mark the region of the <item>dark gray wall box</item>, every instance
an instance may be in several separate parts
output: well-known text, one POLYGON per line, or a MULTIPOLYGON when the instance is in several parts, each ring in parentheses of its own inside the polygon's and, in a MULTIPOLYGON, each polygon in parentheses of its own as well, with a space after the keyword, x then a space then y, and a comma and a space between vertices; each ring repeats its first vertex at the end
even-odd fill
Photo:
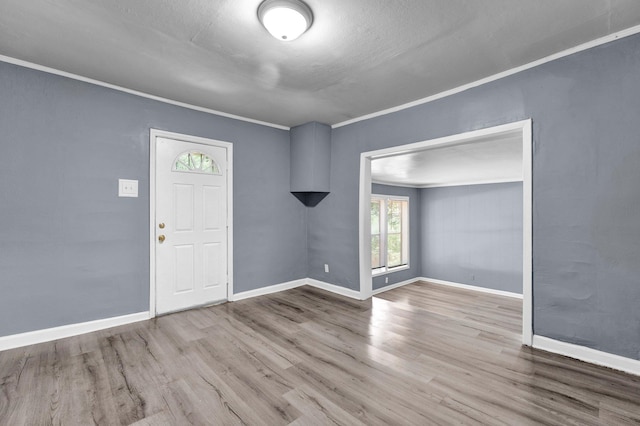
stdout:
POLYGON ((314 206, 324 198, 330 191, 331 131, 331 127, 325 124, 313 122, 294 127, 290 131, 291 154, 290 191, 307 206, 314 206))
POLYGON ((640 35, 634 35, 532 68, 504 78, 432 102, 331 130, 330 195, 315 207, 307 209, 290 194, 290 141, 288 132, 186 109, 0 62, 0 149, 4 160, 0 172, 0 336, 148 310, 149 235, 148 189, 149 127, 234 142, 234 267, 236 291, 244 291, 309 276, 351 289, 358 289, 358 194, 360 153, 531 118, 533 122, 533 273, 534 333, 640 360, 640 185, 640 141, 637 123, 640 112, 640 35), (117 178, 140 179, 140 199, 117 199, 117 178), (331 264, 331 274, 324 274, 323 264, 331 264))

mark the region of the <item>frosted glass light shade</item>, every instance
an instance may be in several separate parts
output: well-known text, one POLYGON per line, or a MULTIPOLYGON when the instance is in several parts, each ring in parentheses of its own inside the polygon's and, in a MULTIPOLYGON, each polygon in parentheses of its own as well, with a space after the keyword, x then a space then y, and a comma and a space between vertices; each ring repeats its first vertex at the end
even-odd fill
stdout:
POLYGON ((259 19, 271 35, 280 40, 287 41, 295 40, 311 26, 313 17, 310 8, 304 3, 298 0, 266 0, 259 6, 258 13, 259 19))

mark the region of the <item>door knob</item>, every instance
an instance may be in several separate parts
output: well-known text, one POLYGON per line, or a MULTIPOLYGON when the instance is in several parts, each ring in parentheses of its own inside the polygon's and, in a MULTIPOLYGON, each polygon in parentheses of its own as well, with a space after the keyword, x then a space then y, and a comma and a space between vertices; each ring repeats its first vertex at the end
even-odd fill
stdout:
POLYGON ((166 238, 165 235, 159 235, 158 238, 159 242, 162 243, 164 242, 166 238))
POLYGON ((164 229, 165 228, 165 224, 163 223, 161 223, 158 225, 160 229, 164 229))

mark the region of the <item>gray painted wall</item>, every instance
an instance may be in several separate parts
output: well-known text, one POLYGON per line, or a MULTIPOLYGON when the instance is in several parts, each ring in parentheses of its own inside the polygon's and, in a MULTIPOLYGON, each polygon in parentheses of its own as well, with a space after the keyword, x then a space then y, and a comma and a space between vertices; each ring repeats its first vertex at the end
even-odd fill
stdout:
POLYGON ((430 278, 522 294, 523 212, 522 182, 459 186, 420 189, 421 203, 420 215, 422 223, 421 236, 421 266, 422 276, 430 278))
POLYGON ((309 271, 312 278, 323 279, 350 289, 358 289, 358 188, 360 153, 532 118, 534 141, 533 166, 533 279, 534 333, 640 360, 640 228, 640 138, 637 125, 640 114, 640 36, 636 35, 578 53, 442 99, 394 113, 334 129, 332 133, 331 194, 309 213, 309 228, 325 231, 310 234, 309 271), (330 277, 320 272, 323 262, 332 264, 330 277))
POLYGON ((236 292, 244 291, 306 277, 306 209, 289 191, 289 132, 185 109, 65 78, 0 62, 0 152, 3 164, 0 173, 0 336, 149 310, 149 127, 234 142, 234 267, 236 292), (140 198, 117 198, 117 178, 139 179, 140 198))
POLYGON ((0 63, 0 148, 3 158, 0 181, 0 335, 4 335, 141 311, 148 309, 148 127, 235 142, 234 265, 237 292, 304 277, 307 265, 309 276, 352 289, 358 289, 358 182, 360 153, 530 118, 534 124, 533 183, 534 283, 534 333, 640 360, 640 221, 640 138, 636 127, 640 110, 640 36, 636 35, 555 61, 439 100, 332 130, 331 194, 315 208, 305 209, 289 192, 289 134, 283 131, 201 113, 14 66, 0 63), (141 198, 131 200, 115 197, 118 177, 140 179, 141 198), (323 274, 323 263, 331 264, 331 274, 323 274))
POLYGON ((421 199, 421 191, 416 188, 401 187, 388 185, 372 184, 372 194, 403 196, 409 197, 409 225, 410 229, 409 242, 409 268, 404 270, 399 271, 373 277, 373 290, 415 278, 421 277, 421 246, 420 242, 421 234, 421 219, 420 215, 421 199), (388 283, 385 283, 385 278, 388 278, 388 283))

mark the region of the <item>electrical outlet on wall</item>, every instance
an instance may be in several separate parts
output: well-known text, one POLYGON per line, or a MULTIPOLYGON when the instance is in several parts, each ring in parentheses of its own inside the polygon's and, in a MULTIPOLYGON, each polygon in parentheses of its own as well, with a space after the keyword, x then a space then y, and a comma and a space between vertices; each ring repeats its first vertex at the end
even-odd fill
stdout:
POLYGON ((389 278, 387 277, 385 277, 385 283, 386 285, 389 281, 389 278))
POLYGON ((326 264, 325 263, 324 268, 325 273, 329 273, 329 266, 330 265, 326 264))

